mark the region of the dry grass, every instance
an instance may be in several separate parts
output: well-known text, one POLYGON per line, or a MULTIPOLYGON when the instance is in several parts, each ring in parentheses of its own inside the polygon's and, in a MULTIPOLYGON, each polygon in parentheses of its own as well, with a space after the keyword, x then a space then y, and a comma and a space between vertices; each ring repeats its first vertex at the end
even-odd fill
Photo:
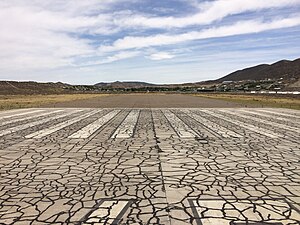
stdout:
POLYGON ((221 94, 218 93, 214 94, 196 94, 195 96, 205 97, 214 99, 218 99, 228 101, 234 102, 242 104, 252 105, 256 107, 266 107, 283 108, 287 108, 300 110, 300 98, 297 96, 286 96, 262 95, 254 95, 232 94, 221 94))
POLYGON ((60 95, 0 95, 0 110, 14 109, 23 108, 38 107, 42 106, 46 104, 53 104, 62 102, 66 102, 70 101, 79 100, 89 99, 97 97, 108 96, 105 94, 62 94, 60 95))

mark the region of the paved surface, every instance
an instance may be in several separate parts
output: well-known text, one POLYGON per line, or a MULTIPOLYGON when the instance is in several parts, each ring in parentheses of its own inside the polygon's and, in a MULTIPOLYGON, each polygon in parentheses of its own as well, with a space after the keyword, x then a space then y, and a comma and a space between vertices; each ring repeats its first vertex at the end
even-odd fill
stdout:
POLYGON ((52 224, 80 224, 84 225, 119 224, 166 224, 179 225, 183 224, 222 225, 275 225, 300 224, 300 151, 299 146, 300 112, 281 109, 26 109, 0 113, 0 224, 37 225, 52 224))
POLYGON ((84 108, 171 108, 169 107, 178 108, 217 108, 222 107, 226 108, 241 107, 247 107, 247 105, 237 104, 239 103, 230 102, 222 100, 211 99, 197 96, 186 95, 180 94, 152 94, 150 93, 146 94, 130 94, 112 95, 92 98, 87 100, 78 100, 53 104, 49 104, 42 107, 59 107, 84 108))

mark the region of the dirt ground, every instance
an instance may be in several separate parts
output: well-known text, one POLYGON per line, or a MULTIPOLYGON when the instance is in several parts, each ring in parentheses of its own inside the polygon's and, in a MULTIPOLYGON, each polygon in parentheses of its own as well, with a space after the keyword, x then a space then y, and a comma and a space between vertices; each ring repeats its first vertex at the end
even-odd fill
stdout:
MULTIPOLYGON (((221 100, 211 99, 203 97, 175 94, 125 94, 123 95, 114 95, 101 97, 97 97, 88 99, 57 103, 53 103, 44 105, 41 107, 49 107, 62 108, 66 107, 71 108, 216 108, 220 107, 224 108, 243 107, 251 107, 246 104, 237 103, 221 100)), ((253 105, 250 106, 253 107, 253 105)))

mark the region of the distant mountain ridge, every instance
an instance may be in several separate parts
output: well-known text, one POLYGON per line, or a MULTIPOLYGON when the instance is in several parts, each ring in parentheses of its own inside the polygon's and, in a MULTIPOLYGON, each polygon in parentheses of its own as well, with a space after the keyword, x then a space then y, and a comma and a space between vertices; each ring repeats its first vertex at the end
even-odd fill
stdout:
POLYGON ((278 79, 282 78, 285 80, 295 80, 295 81, 300 79, 300 58, 292 61, 286 60, 282 60, 277 62, 273 64, 263 64, 247 68, 233 72, 225 76, 218 79, 200 82, 190 83, 176 84, 172 84, 158 85, 144 82, 132 81, 126 82, 122 82, 118 81, 109 83, 99 83, 95 84, 95 86, 115 88, 130 88, 153 87, 157 86, 162 87, 169 87, 174 86, 178 87, 183 86, 195 86, 203 84, 221 83, 225 81, 244 81, 251 80, 258 81, 256 80, 274 79, 278 79))
POLYGON ((123 82, 117 81, 115 82, 107 83, 103 82, 95 84, 95 86, 102 87, 119 88, 133 88, 148 87, 157 86, 154 84, 144 82, 134 81, 125 81, 123 82))
POLYGON ((293 61, 286 60, 282 60, 277 62, 273 64, 263 64, 241 70, 236 71, 225 76, 219 79, 215 80, 216 82, 231 81, 255 80, 272 79, 278 79, 282 78, 286 80, 296 79, 300 79, 300 58, 293 61))
POLYGON ((155 84, 137 81, 125 81, 123 82, 119 81, 108 83, 103 82, 92 85, 71 85, 59 82, 55 83, 51 82, 45 83, 30 81, 25 82, 11 81, 0 81, 0 95, 27 94, 53 94, 76 93, 98 92, 107 89, 127 89, 144 88, 148 87, 153 90, 159 90, 159 88, 178 88, 193 87, 197 88, 217 86, 222 84, 225 81, 255 81, 271 79, 276 83, 279 79, 284 81, 285 88, 295 90, 300 90, 300 58, 292 61, 286 60, 282 60, 273 64, 263 64, 236 71, 218 79, 192 83, 172 84, 155 84))
POLYGON ((35 94, 60 94, 65 93, 67 92, 66 88, 71 86, 72 85, 61 83, 62 82, 52 83, 54 82, 43 83, 31 81, 24 82, 12 81, 0 81, 0 95, 25 94, 30 94, 28 95, 35 94))

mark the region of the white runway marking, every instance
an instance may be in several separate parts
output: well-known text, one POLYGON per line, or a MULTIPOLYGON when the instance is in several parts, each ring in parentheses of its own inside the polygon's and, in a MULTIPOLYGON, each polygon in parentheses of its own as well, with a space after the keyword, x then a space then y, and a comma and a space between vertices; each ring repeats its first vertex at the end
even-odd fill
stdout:
POLYGON ((193 138, 198 136, 196 132, 195 132, 187 125, 173 113, 168 110, 163 110, 163 112, 165 116, 172 126, 180 138, 193 138))
POLYGON ((300 111, 295 109, 291 109, 277 108, 263 108, 267 110, 275 111, 283 113, 289 112, 287 113, 300 117, 300 111))
POLYGON ((35 113, 42 112, 46 110, 34 110, 32 111, 24 112, 22 113, 12 114, 5 116, 0 117, 0 120, 2 120, 14 117, 22 116, 35 113))
MULTIPOLYGON (((239 109, 239 111, 244 112, 242 113, 257 115, 259 116, 271 118, 271 119, 279 121, 291 122, 291 119, 279 117, 275 115, 273 115, 262 113, 255 111, 249 111, 245 109, 239 109)), ((292 122, 295 124, 300 124, 300 122, 294 121, 292 122)))
POLYGON ((275 110, 269 111, 271 110, 260 109, 256 109, 256 111, 263 112, 270 114, 273 114, 281 116, 290 117, 300 119, 300 117, 292 114, 288 114, 280 112, 276 112, 275 110))
POLYGON ((234 112, 226 110, 219 110, 219 111, 233 115, 242 117, 243 118, 248 119, 264 124, 270 125, 274 127, 278 127, 278 128, 287 130, 299 132, 299 129, 297 128, 288 126, 283 124, 279 124, 275 122, 270 122, 262 119, 256 118, 252 116, 243 115, 243 114, 236 112, 234 112))
MULTIPOLYGON (((65 110, 56 110, 54 111, 53 111, 45 113, 38 114, 31 116, 23 118, 16 119, 12 120, 10 120, 0 123, 0 127, 1 126, 17 122, 19 122, 35 118, 48 115, 53 114, 64 111, 65 110)), ((35 112, 36 114, 36 111, 35 112)))
POLYGON ((292 127, 282 124, 281 124, 274 122, 270 122, 262 119, 256 118, 252 116, 243 115, 243 114, 236 112, 234 112, 226 110, 218 110, 232 115, 234 115, 239 116, 243 118, 252 120, 260 123, 269 125, 275 127, 277 127, 281 129, 289 130, 295 132, 300 132, 300 129, 296 128, 297 127, 292 127))
POLYGON ((120 220, 122 215, 120 215, 121 213, 125 208, 129 202, 127 201, 104 201, 96 210, 89 215, 87 219, 82 225, 87 225, 94 224, 101 225, 118 224, 118 220, 120 220))
POLYGON ((110 112, 102 117, 93 122, 75 133, 69 136, 69 138, 87 138, 89 137, 100 128, 114 117, 121 111, 119 110, 113 110, 115 111, 110 112))
POLYGON ((63 122, 55 125, 51 127, 44 129, 38 131, 30 134, 24 137, 29 138, 41 138, 48 135, 53 133, 63 128, 73 124, 89 117, 101 111, 102 110, 93 110, 93 111, 83 114, 77 117, 63 122))
POLYGON ((65 117, 72 114, 82 111, 84 110, 75 110, 61 115, 59 115, 52 117, 43 119, 38 121, 32 122, 25 124, 10 128, 7 129, 3 131, 0 131, 0 137, 5 135, 9 134, 22 130, 39 125, 40 125, 47 122, 61 118, 65 117))
POLYGON ((184 110, 189 113, 188 114, 188 115, 193 118, 197 121, 204 125, 206 127, 207 127, 213 131, 219 134, 223 137, 225 138, 232 137, 236 137, 238 138, 243 137, 243 136, 226 128, 215 123, 207 119, 202 117, 199 115, 194 113, 193 110, 184 110))
POLYGON ((152 114, 154 126, 156 137, 164 139, 164 138, 168 138, 178 136, 173 128, 167 123, 167 119, 163 116, 160 110, 158 110, 154 109, 156 110, 152 110, 152 114))
POLYGON ((218 118, 222 120, 224 120, 231 123, 241 127, 263 135, 266 136, 273 138, 277 138, 283 136, 279 134, 277 134, 269 130, 258 127, 250 124, 239 121, 239 122, 233 120, 227 117, 226 119, 224 115, 222 115, 218 114, 209 110, 200 110, 203 112, 209 114, 218 118))
POLYGON ((31 108, 29 109, 17 109, 11 110, 1 111, 0 113, 0 117, 8 115, 12 115, 14 113, 28 112, 32 112, 32 110, 40 110, 35 108, 31 108))
POLYGON ((196 200, 190 201, 196 218, 203 225, 228 225, 235 224, 240 225, 253 224, 276 224, 280 224, 284 225, 293 224, 300 219, 300 215, 297 211, 290 207, 288 203, 281 199, 276 200, 207 200, 196 200), (244 217, 247 215, 247 218, 244 217))
POLYGON ((132 110, 125 119, 119 126, 112 136, 110 137, 113 138, 128 138, 132 137, 134 133, 134 129, 136 125, 138 118, 140 110, 132 110))

